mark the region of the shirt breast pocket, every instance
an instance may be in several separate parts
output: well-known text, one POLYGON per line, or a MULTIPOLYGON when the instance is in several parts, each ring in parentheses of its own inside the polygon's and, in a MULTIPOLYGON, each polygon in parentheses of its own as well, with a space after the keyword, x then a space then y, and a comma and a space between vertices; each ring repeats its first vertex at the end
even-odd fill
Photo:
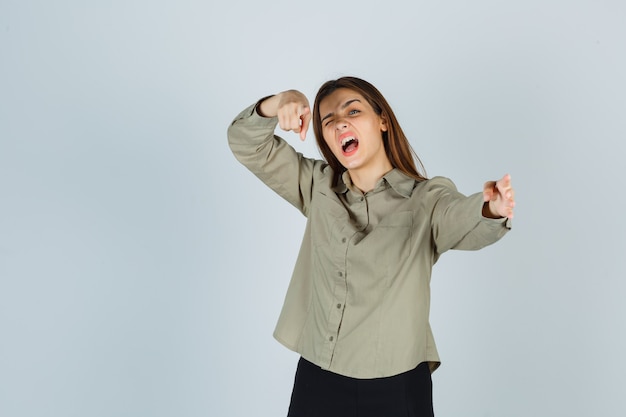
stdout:
POLYGON ((327 245, 331 244, 335 241, 337 236, 349 222, 349 216, 344 206, 337 199, 318 192, 314 197, 311 206, 310 218, 312 239, 314 246, 327 245))
POLYGON ((384 281, 387 286, 391 286, 395 283, 397 279, 407 274, 409 264, 408 259, 410 255, 411 251, 413 223, 413 213, 409 211, 393 213, 382 219, 370 236, 377 249, 374 258, 380 272, 384 277, 384 281))

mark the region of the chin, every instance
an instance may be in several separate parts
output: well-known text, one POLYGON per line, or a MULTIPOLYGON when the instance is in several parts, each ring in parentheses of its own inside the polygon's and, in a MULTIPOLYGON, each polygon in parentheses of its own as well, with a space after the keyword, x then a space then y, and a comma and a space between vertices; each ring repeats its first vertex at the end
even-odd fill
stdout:
POLYGON ((351 160, 353 161, 345 161, 347 162, 342 164, 345 168, 349 170, 352 169, 356 169, 360 167, 360 161, 356 160, 351 160))

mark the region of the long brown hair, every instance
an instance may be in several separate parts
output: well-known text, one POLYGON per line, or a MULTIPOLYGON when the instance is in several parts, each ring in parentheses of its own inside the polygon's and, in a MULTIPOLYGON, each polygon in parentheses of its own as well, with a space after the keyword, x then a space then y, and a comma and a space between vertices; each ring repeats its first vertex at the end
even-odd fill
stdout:
POLYGON ((386 154, 392 166, 418 181, 423 181, 427 179, 424 166, 410 144, 399 124, 390 106, 379 90, 367 81, 354 77, 344 77, 326 82, 320 87, 315 99, 313 111, 313 129, 319 150, 334 172, 333 184, 337 183, 345 169, 334 155, 324 139, 319 108, 320 102, 336 90, 342 88, 350 89, 362 95, 368 102, 377 114, 387 121, 388 130, 382 134, 386 154))

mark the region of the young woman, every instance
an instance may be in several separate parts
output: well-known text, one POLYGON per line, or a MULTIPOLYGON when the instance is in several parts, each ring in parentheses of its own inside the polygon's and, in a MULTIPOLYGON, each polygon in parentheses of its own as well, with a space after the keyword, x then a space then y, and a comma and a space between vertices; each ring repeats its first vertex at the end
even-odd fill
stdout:
POLYGON ((419 162, 385 98, 371 83, 353 77, 346 77, 324 83, 316 96, 312 112, 306 97, 298 91, 290 90, 262 99, 239 114, 228 129, 229 144, 237 159, 270 187, 302 212, 308 219, 300 251, 274 335, 279 342, 300 354, 289 411, 289 417, 397 417, 433 415, 431 374, 440 364, 429 322, 431 269, 441 254, 450 249, 476 250, 497 241, 509 230, 514 206, 514 193, 509 176, 485 184, 482 192, 467 196, 458 192, 451 181, 442 177, 428 179, 415 168, 419 162), (274 133, 277 123, 282 130, 297 132, 304 141, 311 119, 317 142, 325 160, 305 158, 274 133))

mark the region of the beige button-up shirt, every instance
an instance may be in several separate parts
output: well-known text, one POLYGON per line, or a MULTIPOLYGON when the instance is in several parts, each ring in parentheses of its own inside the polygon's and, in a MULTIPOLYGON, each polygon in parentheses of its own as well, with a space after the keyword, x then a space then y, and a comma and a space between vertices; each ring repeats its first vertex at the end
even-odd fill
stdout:
POLYGON ((503 219, 489 219, 482 216, 483 199, 481 192, 467 197, 458 192, 451 180, 440 177, 418 182, 395 169, 384 175, 373 190, 364 194, 351 184, 349 173, 343 173, 341 184, 332 184, 332 170, 324 161, 305 158, 274 133, 278 119, 260 117, 252 105, 239 114, 228 129, 229 144, 236 158, 265 183, 302 212, 308 218, 300 250, 274 335, 279 342, 322 368, 350 377, 361 378, 387 377, 409 370, 426 360, 434 371, 440 363, 429 321, 431 269, 440 255, 450 249, 477 250, 500 239, 510 229, 510 221, 503 219))

